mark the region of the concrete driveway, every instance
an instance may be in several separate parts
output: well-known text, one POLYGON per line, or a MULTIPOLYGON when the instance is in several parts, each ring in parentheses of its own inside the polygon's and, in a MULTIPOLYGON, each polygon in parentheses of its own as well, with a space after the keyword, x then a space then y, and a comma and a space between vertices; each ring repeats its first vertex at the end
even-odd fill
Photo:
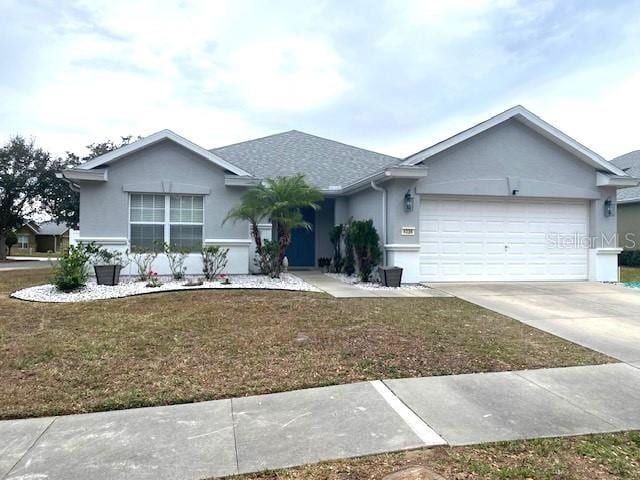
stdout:
POLYGON ((522 283, 438 283, 429 285, 468 301, 516 319, 524 323, 600 352, 625 362, 640 367, 640 290, 635 290, 616 285, 587 282, 524 282, 522 283))

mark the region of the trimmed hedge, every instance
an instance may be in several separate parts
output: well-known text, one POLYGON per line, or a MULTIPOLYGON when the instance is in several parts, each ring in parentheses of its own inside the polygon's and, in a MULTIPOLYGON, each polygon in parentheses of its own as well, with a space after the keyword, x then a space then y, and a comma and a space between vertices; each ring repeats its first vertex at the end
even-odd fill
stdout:
POLYGON ((640 250, 623 250, 619 256, 618 262, 619 261, 619 266, 640 267, 640 250))

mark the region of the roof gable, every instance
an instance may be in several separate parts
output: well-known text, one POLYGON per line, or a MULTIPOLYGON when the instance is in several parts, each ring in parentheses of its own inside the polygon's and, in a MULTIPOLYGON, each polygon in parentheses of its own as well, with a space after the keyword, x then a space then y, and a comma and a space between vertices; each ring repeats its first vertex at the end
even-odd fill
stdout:
POLYGON ((59 223, 59 224, 54 221, 50 221, 39 224, 39 229, 36 235, 62 235, 68 231, 69 227, 64 223, 59 223))
POLYGON ((513 119, 520 122, 593 167, 616 175, 626 176, 625 173, 602 157, 535 115, 523 107, 518 105, 487 120, 412 155, 403 160, 402 165, 416 165, 437 154, 507 121, 513 119))
POLYGON ((263 178, 271 176, 285 176, 302 173, 311 184, 323 189, 342 187, 380 171, 386 167, 399 164, 401 159, 294 130, 291 130, 261 138, 212 149, 213 153, 249 172, 256 177, 263 178))
MULTIPOLYGON (((610 162, 627 173, 626 174, 640 179, 640 150, 636 150, 620 156, 610 162)), ((629 202, 636 202, 640 201, 640 186, 627 188, 618 189, 617 194, 617 200, 622 203, 629 202)))
POLYGON ((244 176, 251 176, 248 172, 230 163, 211 152, 180 136, 170 130, 165 129, 112 151, 95 158, 77 167, 79 169, 88 170, 108 165, 119 159, 132 153, 136 152, 165 140, 170 140, 216 164, 216 165, 237 175, 244 176))

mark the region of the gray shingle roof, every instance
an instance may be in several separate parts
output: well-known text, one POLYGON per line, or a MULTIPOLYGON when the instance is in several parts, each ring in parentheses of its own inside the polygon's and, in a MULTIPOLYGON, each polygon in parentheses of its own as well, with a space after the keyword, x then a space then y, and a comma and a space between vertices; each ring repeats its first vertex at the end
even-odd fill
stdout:
POLYGON ((39 229, 38 230, 37 235, 61 235, 65 233, 68 229, 67 225, 63 223, 58 224, 54 221, 48 221, 50 222, 45 222, 38 225, 39 229))
POLYGON ((209 150, 228 162, 241 168, 260 178, 294 175, 300 173, 305 175, 307 181, 317 187, 324 188, 339 186, 343 187, 381 170, 385 167, 398 164, 401 159, 359 148, 298 131, 294 130, 209 150))
MULTIPOLYGON (((636 178, 640 177, 640 150, 636 150, 615 158, 611 162, 631 176, 636 178)), ((640 186, 636 187, 633 187, 618 189, 617 194, 617 201, 629 201, 637 198, 640 202, 640 186)))

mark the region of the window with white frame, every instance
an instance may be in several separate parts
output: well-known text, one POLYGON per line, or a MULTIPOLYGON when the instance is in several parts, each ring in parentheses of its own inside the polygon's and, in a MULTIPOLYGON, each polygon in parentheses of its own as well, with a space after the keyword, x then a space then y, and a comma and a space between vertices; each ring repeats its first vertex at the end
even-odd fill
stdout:
POLYGON ((204 213, 202 196, 182 195, 131 194, 130 201, 130 242, 132 247, 149 248, 153 247, 156 242, 164 242, 185 248, 192 252, 200 251, 203 240, 203 225, 204 213))
POLYGON ((18 248, 25 249, 29 248, 29 236, 27 235, 17 235, 17 244, 18 248))

